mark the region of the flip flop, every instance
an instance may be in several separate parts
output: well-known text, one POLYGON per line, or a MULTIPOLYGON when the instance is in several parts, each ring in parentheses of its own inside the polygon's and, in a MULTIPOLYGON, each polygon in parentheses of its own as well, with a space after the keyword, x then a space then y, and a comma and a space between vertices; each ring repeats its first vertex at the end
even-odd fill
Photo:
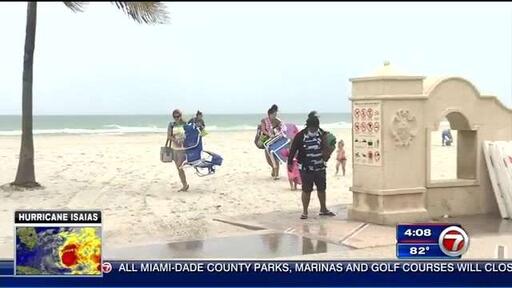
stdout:
POLYGON ((300 219, 302 219, 303 220, 308 218, 308 216, 304 214, 303 213, 300 217, 300 219))
POLYGON ((325 212, 321 212, 320 211, 319 216, 336 216, 336 214, 330 211, 323 211, 325 212))

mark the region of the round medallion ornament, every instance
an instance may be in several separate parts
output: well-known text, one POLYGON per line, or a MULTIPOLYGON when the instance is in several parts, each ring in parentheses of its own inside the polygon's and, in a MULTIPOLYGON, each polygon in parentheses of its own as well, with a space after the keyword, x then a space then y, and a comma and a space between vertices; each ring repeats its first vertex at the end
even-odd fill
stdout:
POLYGON ((395 146, 408 146, 413 140, 416 135, 417 131, 417 122, 415 117, 409 112, 411 111, 401 109, 397 111, 393 117, 392 122, 392 132, 395 142, 395 146))

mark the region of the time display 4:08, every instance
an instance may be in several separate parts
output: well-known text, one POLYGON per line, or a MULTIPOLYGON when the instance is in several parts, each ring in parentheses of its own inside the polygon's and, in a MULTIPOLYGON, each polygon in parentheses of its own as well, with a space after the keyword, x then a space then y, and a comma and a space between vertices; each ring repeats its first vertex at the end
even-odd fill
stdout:
POLYGON ((432 230, 428 228, 422 228, 414 229, 408 228, 410 229, 406 229, 403 234, 406 236, 411 237, 431 237, 432 235, 432 230))
POLYGON ((415 224, 401 224, 397 226, 397 243, 417 242, 432 243, 437 243, 440 234, 445 227, 445 225, 434 225, 425 224, 427 225, 415 224))

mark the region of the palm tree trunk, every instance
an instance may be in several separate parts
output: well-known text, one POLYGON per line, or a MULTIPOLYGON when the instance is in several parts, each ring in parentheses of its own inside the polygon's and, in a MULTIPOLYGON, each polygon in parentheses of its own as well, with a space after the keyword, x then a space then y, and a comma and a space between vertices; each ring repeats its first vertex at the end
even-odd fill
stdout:
POLYGON ((37 10, 37 2, 28 2, 27 11, 26 33, 24 53, 23 81, 22 94, 22 131, 20 155, 17 173, 15 180, 12 184, 17 186, 30 187, 34 187, 41 186, 35 181, 34 160, 34 151, 32 127, 33 127, 32 103, 33 71, 33 60, 35 41, 37 10))

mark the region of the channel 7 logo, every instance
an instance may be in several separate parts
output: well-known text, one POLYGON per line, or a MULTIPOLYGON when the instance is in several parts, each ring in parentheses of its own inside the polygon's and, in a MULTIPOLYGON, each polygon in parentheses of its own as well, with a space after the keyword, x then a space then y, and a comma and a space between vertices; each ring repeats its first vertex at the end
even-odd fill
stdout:
POLYGON ((439 236, 438 243, 441 250, 445 255, 453 257, 457 257, 461 256, 466 253, 469 247, 469 237, 465 230, 458 226, 449 226, 442 231, 439 236))

